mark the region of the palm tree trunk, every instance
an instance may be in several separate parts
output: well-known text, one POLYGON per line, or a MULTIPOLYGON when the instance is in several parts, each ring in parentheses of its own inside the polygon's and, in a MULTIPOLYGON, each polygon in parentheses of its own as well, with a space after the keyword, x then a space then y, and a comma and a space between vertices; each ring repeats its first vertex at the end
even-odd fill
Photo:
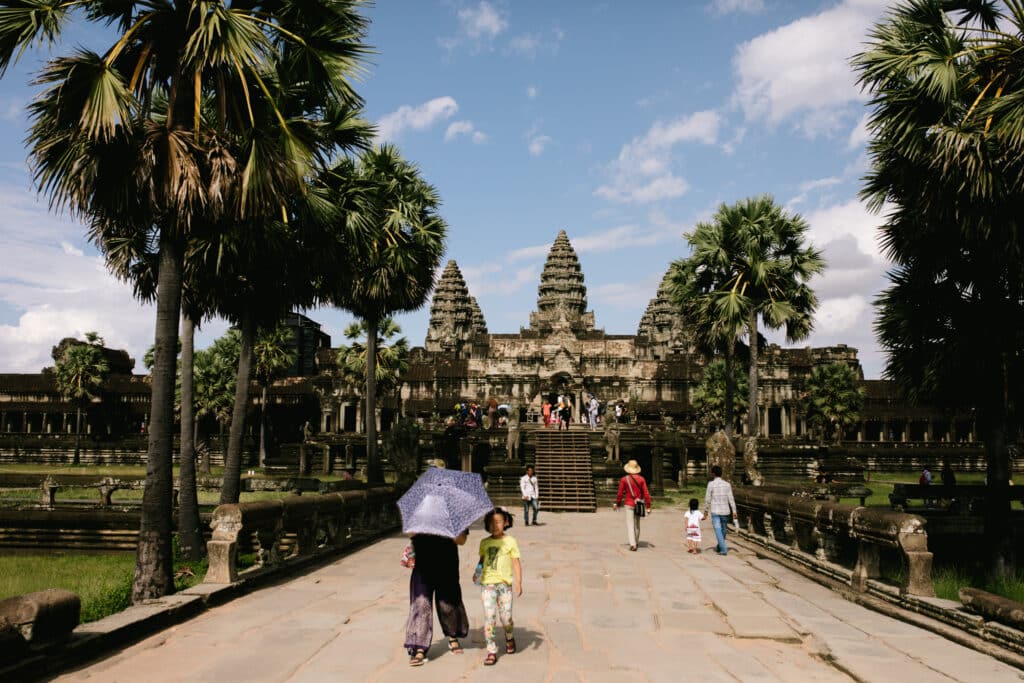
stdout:
POLYGON ((158 261, 157 308, 147 460, 147 471, 141 511, 140 533, 132 589, 133 604, 173 593, 172 520, 172 468, 176 358, 182 284, 183 258, 178 240, 165 229, 161 232, 158 261))
POLYGON ((75 441, 73 459, 73 465, 80 465, 80 450, 81 428, 81 405, 78 405, 76 409, 76 422, 75 441))
POLYGON ((266 468, 266 431, 268 388, 266 384, 262 388, 260 410, 259 458, 259 468, 266 468))
POLYGON ((383 483, 383 473, 377 450, 377 432, 375 416, 376 412, 376 365, 378 320, 375 318, 367 319, 367 337, 366 384, 367 388, 365 413, 367 441, 367 483, 383 483))
POLYGON ((725 403, 724 410, 725 432, 727 436, 731 438, 734 434, 735 426, 735 378, 733 369, 735 362, 735 337, 731 337, 727 342, 725 353, 725 403))
POLYGON ((198 504, 196 474, 196 458, 194 436, 194 412, 193 395, 194 321, 187 315, 182 318, 180 441, 179 464, 179 487, 178 530, 179 546, 184 557, 192 561, 199 561, 204 555, 204 547, 200 524, 198 504))
POLYGON ((240 323, 241 339, 235 398, 229 435, 223 482, 221 490, 220 504, 237 503, 239 499, 242 453, 247 410, 249 406, 249 393, 252 370, 252 364, 256 327, 252 315, 247 313, 242 316, 240 323))
POLYGON ((749 386, 748 425, 749 436, 757 437, 759 433, 759 426, 760 422, 757 403, 758 395, 758 345, 757 314, 756 310, 751 312, 748 324, 748 332, 750 351, 749 386))
POLYGON ((987 485, 985 505, 984 534, 989 554, 988 572, 991 579, 1005 579, 1014 573, 1016 561, 1010 518, 1009 482, 1011 477, 1011 464, 1009 456, 1009 435, 1017 432, 1012 427, 1006 401, 1007 380, 1004 363, 998 387, 994 386, 989 390, 993 398, 988 407, 979 409, 979 421, 982 426, 986 458, 986 481, 987 485))

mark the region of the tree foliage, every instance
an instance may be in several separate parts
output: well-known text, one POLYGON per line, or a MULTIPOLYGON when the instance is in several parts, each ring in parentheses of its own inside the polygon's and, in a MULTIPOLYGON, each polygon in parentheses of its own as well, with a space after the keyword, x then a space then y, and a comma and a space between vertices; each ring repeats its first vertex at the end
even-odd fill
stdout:
POLYGON ((81 417, 84 408, 92 400, 97 397, 109 372, 109 365, 103 354, 104 340, 95 332, 86 332, 86 342, 71 343, 66 345, 56 361, 54 376, 59 390, 76 408, 76 426, 73 464, 77 465, 80 461, 81 417))
POLYGON ((725 426, 728 414, 732 419, 741 418, 746 413, 747 407, 746 395, 748 390, 747 375, 743 368, 736 364, 732 364, 732 385, 734 389, 731 394, 733 402, 731 413, 726 410, 726 363, 724 359, 716 359, 705 367, 702 380, 695 390, 692 401, 701 421, 711 427, 725 426))
MULTIPOLYGON (((378 340, 375 366, 377 387, 381 394, 387 395, 398 389, 400 379, 409 368, 409 346, 406 337, 394 338, 401 333, 401 327, 391 318, 386 318, 380 323, 377 334, 378 340)), ((337 358, 339 372, 351 391, 361 395, 365 386, 367 361, 367 322, 358 320, 346 327, 344 334, 350 344, 339 346, 337 358)))
POLYGON ((801 402, 809 426, 816 431, 822 439, 828 439, 836 443, 841 441, 846 428, 859 422, 864 403, 864 390, 856 384, 859 378, 855 370, 847 364, 835 363, 814 367, 807 378, 801 402))
POLYGON ((868 122, 870 167, 861 193, 873 209, 884 213, 880 241, 893 266, 888 275, 890 284, 877 299, 876 333, 887 354, 885 373, 910 401, 974 407, 987 454, 986 544, 992 554, 988 566, 994 575, 1006 575, 1012 568, 1014 552, 1008 527, 1009 443, 1017 437, 1024 386, 1024 218, 1019 208, 1024 205, 1024 6, 1019 1, 955 0, 904 0, 872 29, 866 48, 852 61, 873 108, 868 122))

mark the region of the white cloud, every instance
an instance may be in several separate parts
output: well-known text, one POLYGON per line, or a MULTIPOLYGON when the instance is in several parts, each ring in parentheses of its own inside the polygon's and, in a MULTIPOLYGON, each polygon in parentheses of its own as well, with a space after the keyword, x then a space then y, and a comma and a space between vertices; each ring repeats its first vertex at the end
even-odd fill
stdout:
POLYGON ((535 85, 529 85, 526 90, 527 97, 530 99, 534 99, 539 95, 539 91, 535 85))
POLYGON ((610 182, 597 188, 595 195, 612 201, 645 203, 680 196, 688 190, 687 182, 673 172, 673 147, 684 142, 699 142, 713 145, 717 140, 720 121, 719 113, 712 111, 702 111, 668 121, 657 121, 643 137, 636 138, 622 147, 618 156, 609 166, 610 182))
POLYGON ((524 286, 533 285, 539 282, 540 272, 538 267, 534 265, 527 266, 506 272, 503 261, 482 264, 460 268, 471 295, 479 298, 483 296, 505 294, 520 291, 524 286))
POLYGON ((870 114, 866 112, 857 123, 850 133, 847 144, 847 149, 856 149, 862 147, 869 139, 869 132, 867 126, 870 114))
POLYGON ((853 295, 845 297, 821 300, 815 319, 815 329, 820 334, 831 334, 847 332, 859 324, 864 313, 870 311, 870 306, 867 300, 861 295, 853 295))
POLYGON ((384 116, 377 122, 378 138, 384 140, 395 140, 405 129, 422 130, 430 127, 440 120, 451 118, 458 110, 458 105, 455 99, 449 96, 445 96, 436 98, 417 106, 403 105, 396 110, 384 116))
POLYGON ((763 0, 711 0, 707 7, 711 13, 721 15, 733 13, 755 13, 764 10, 765 6, 763 0))
POLYGON ((875 262, 880 264, 885 263, 878 240, 878 228, 883 220, 882 216, 870 213, 861 201, 854 199, 844 203, 830 206, 805 214, 806 219, 810 225, 810 240, 817 245, 823 245, 846 236, 853 237, 859 250, 870 257, 875 262))
POLYGON ((552 142, 552 137, 545 135, 535 135, 529 139, 528 144, 529 153, 533 156, 539 156, 543 153, 546 146, 552 142))
POLYGON ((833 133, 846 125, 865 98, 855 84, 855 77, 848 60, 861 49, 869 26, 880 17, 888 4, 887 0, 845 0, 836 6, 814 15, 802 18, 740 45, 733 60, 737 78, 733 99, 740 107, 748 121, 762 120, 772 125, 791 120, 807 136, 833 133))
POLYGON ((468 137, 476 144, 482 144, 488 139, 486 134, 476 129, 473 122, 466 120, 452 122, 447 128, 444 138, 446 142, 456 139, 459 135, 464 135, 468 137))
POLYGON ((494 38, 505 30, 508 26, 508 21, 493 5, 485 0, 474 7, 465 8, 458 10, 457 15, 462 32, 473 39, 486 38, 494 38))
POLYGON ((506 49, 506 53, 522 56, 532 59, 541 53, 552 54, 557 54, 561 43, 565 36, 564 31, 557 27, 551 30, 520 34, 510 39, 506 49))
POLYGON ((155 310, 152 305, 141 305, 133 298, 130 286, 116 280, 105 269, 102 258, 81 248, 84 229, 66 217, 52 215, 27 187, 0 186, 0 203, 5 207, 0 219, 0 234, 4 235, 4 266, 0 281, 0 301, 15 312, 15 317, 0 326, 0 372, 37 372, 46 365, 52 365, 50 349, 66 336, 81 336, 94 329, 105 339, 108 346, 127 349, 138 360, 152 342, 155 310))
MULTIPOLYGON (((634 248, 651 246, 677 240, 682 247, 681 234, 690 226, 672 222, 660 212, 653 211, 648 214, 646 224, 626 223, 600 231, 579 235, 569 235, 570 242, 577 253, 601 252, 619 250, 628 247, 634 248)), ((551 242, 512 250, 505 258, 509 261, 515 261, 544 258, 551 249, 551 242)))

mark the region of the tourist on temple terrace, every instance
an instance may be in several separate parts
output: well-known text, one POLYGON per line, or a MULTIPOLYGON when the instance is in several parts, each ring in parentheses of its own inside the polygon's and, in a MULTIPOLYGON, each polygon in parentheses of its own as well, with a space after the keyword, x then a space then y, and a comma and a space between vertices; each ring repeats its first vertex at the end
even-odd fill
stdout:
POLYGON ((533 513, 533 524, 537 525, 537 516, 539 509, 539 494, 538 481, 534 471, 534 466, 527 466, 525 474, 520 478, 520 484, 523 501, 524 515, 524 524, 529 526, 530 520, 529 512, 532 507, 533 513))
POLYGON ((721 555, 725 555, 729 552, 726 543, 726 532, 730 514, 734 522, 738 525, 737 509, 730 483, 722 479, 722 468, 718 465, 713 465, 712 470, 713 480, 707 485, 705 503, 706 512, 710 512, 713 527, 717 541, 716 551, 721 555))
POLYGON ((484 526, 492 533, 482 540, 479 549, 481 594, 484 611, 484 632, 487 654, 483 664, 494 665, 497 661, 498 648, 495 636, 498 620, 503 625, 505 639, 505 654, 516 653, 516 646, 512 613, 513 591, 517 597, 522 596, 522 569, 517 541, 504 530, 511 525, 511 518, 502 508, 496 508, 484 517, 484 526))
POLYGON ((625 475, 620 480, 616 500, 612 508, 616 510, 624 504, 628 511, 626 519, 626 527, 628 543, 631 551, 637 551, 640 534, 640 518, 652 509, 651 497, 645 479, 640 475, 641 469, 636 460, 629 460, 624 467, 625 475))
POLYGON ((411 541, 415 561, 410 580, 410 605, 405 646, 411 658, 410 666, 419 666, 425 663, 427 653, 432 642, 434 618, 432 602, 436 602, 437 616, 444 634, 448 639, 448 649, 455 654, 462 654, 463 650, 458 639, 467 636, 469 627, 467 613, 463 602, 459 578, 459 563, 458 546, 465 544, 468 534, 468 529, 454 539, 435 535, 419 534, 412 536, 411 541))

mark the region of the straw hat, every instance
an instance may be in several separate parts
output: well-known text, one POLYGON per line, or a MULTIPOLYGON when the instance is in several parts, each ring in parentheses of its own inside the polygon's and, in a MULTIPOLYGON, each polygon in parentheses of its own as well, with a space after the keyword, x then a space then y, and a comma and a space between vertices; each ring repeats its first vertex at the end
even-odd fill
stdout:
POLYGON ((634 475, 641 473, 641 468, 636 460, 629 460, 624 466, 624 471, 628 474, 634 475))
POLYGON ((441 469, 446 469, 446 464, 445 460, 441 459, 436 459, 428 461, 428 466, 441 469))

